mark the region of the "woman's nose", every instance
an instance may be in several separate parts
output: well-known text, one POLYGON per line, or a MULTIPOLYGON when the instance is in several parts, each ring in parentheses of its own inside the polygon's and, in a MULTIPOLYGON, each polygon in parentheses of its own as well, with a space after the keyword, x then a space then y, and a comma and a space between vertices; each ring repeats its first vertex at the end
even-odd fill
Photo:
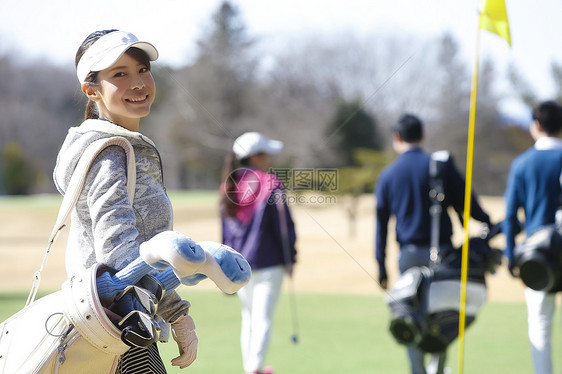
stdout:
POLYGON ((139 73, 132 81, 130 87, 133 89, 140 89, 144 87, 145 85, 143 78, 139 73))

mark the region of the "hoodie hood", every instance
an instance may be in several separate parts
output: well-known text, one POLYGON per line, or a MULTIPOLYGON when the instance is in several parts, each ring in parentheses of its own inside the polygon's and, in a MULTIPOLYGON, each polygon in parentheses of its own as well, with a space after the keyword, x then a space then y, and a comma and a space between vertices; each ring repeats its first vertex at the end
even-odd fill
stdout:
POLYGON ((59 152, 53 174, 53 179, 56 187, 59 192, 64 195, 74 171, 80 158, 88 146, 93 142, 99 139, 115 136, 121 136, 127 139, 133 146, 140 143, 154 145, 150 139, 137 132, 130 131, 109 121, 97 119, 88 119, 79 126, 70 128, 59 152))

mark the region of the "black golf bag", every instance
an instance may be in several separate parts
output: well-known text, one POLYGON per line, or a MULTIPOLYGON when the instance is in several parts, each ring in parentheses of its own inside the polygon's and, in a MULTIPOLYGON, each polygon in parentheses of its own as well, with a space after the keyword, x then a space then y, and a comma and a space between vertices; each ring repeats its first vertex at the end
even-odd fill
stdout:
MULTIPOLYGON (((514 248, 514 270, 518 272, 520 277, 527 287, 535 290, 544 291, 558 291, 562 290, 562 243, 561 226, 562 222, 558 222, 554 224, 546 226, 537 231, 530 236, 522 243, 514 248)), ((561 216, 557 213, 557 222, 561 216)))

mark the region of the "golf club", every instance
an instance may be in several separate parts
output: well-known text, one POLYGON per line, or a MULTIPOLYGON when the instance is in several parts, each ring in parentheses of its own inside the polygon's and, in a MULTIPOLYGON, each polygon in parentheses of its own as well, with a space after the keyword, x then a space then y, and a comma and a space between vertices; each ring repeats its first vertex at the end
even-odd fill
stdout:
POLYGON ((291 311, 291 315, 293 331, 291 338, 292 343, 297 344, 298 342, 298 331, 299 331, 297 314, 296 305, 296 301, 294 289, 294 285, 292 273, 289 277, 289 300, 291 311))
MULTIPOLYGON (((289 237, 286 218, 285 209, 281 199, 276 199, 277 203, 276 204, 279 216, 280 226, 285 263, 286 264, 291 264, 291 257, 289 243, 289 237)), ((291 336, 291 341, 293 344, 297 344, 299 340, 298 335, 298 330, 299 330, 294 287, 293 274, 289 274, 289 300, 291 311, 291 315, 293 332, 291 336)))

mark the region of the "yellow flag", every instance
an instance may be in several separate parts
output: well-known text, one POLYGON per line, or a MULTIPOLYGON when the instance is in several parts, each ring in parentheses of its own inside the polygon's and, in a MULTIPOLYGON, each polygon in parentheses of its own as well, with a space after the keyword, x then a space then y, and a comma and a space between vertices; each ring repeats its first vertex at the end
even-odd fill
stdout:
POLYGON ((505 39, 511 47, 511 42, 509 25, 506 8, 505 0, 480 0, 479 7, 480 18, 479 25, 480 29, 483 29, 489 31, 498 35, 505 39))

